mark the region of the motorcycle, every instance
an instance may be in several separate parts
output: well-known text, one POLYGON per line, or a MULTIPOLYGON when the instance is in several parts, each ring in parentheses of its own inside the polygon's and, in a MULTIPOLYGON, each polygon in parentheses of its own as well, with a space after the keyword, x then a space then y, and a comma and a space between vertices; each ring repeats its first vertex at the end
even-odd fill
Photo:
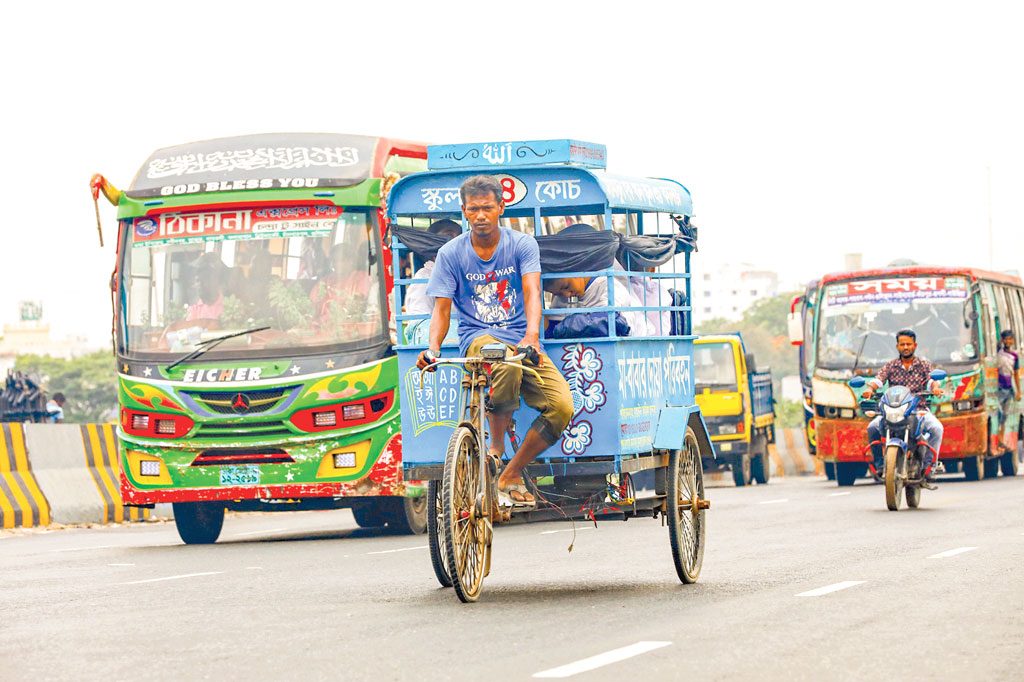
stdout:
MULTIPOLYGON (((873 417, 882 413, 882 441, 884 457, 884 472, 876 471, 873 462, 868 466, 872 473, 884 482, 887 508, 891 511, 899 511, 902 496, 910 509, 919 507, 922 488, 935 489, 925 478, 934 467, 939 474, 943 468, 936 452, 932 452, 932 464, 924 468, 925 455, 931 447, 922 429, 923 421, 920 417, 924 410, 928 410, 931 394, 927 392, 914 393, 904 386, 892 386, 884 392, 880 400, 860 400, 860 406, 866 416, 873 417)), ((933 381, 943 381, 948 375, 942 369, 934 369, 930 376, 933 381)), ((867 383, 863 377, 856 377, 850 381, 850 386, 858 391, 867 383)))

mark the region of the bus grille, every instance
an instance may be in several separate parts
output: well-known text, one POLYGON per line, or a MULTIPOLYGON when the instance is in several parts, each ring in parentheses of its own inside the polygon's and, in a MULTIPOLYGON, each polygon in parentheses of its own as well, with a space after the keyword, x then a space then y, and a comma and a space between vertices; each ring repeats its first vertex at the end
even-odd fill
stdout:
POLYGON ((269 389, 242 391, 228 391, 188 392, 188 395, 203 407, 214 413, 223 414, 256 414, 270 411, 296 387, 277 387, 269 389))
POLYGON ((192 438, 198 439, 235 439, 246 437, 290 436, 296 434, 279 421, 258 421, 260 422, 236 423, 201 423, 192 438))

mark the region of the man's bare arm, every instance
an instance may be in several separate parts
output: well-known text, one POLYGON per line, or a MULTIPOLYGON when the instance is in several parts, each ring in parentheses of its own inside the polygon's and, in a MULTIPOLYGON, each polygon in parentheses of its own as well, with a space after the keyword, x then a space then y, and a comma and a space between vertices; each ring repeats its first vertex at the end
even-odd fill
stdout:
MULTIPOLYGON (((448 298, 436 297, 433 311, 431 316, 430 323, 428 345, 429 349, 439 351, 442 343, 448 332, 450 325, 452 299, 448 298)), ((417 361, 417 367, 421 369, 429 364, 424 356, 425 352, 421 352, 417 361)))
POLYGON ((527 321, 527 329, 521 343, 535 348, 539 354, 543 352, 539 340, 539 332, 542 314, 541 295, 541 280, 539 272, 523 274, 524 309, 527 321))

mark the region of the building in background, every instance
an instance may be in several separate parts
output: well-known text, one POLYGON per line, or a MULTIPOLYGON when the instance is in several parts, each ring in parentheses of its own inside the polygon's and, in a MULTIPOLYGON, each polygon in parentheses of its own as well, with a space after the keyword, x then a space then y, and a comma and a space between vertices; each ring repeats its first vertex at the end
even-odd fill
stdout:
POLYGON ((101 349, 100 347, 89 345, 87 337, 83 335, 70 335, 58 340, 51 338, 50 325, 43 321, 43 310, 42 303, 37 301, 21 301, 19 305, 18 322, 3 324, 3 334, 0 338, 0 380, 7 376, 8 371, 13 367, 17 356, 23 354, 34 354, 66 359, 73 359, 101 349))
POLYGON ((700 270, 694 265, 693 294, 694 318, 698 323, 713 318, 723 318, 731 320, 738 320, 748 308, 760 299, 776 296, 779 292, 779 274, 771 270, 762 269, 746 263, 737 264, 705 264, 700 270))

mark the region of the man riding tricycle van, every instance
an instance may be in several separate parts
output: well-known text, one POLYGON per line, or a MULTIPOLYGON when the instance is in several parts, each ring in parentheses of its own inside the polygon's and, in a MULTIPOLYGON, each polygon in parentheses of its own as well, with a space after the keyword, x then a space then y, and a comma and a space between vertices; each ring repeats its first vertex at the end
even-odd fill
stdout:
MULTIPOLYGON (((461 601, 476 601, 489 570, 494 525, 519 518, 663 517, 667 524, 675 569, 682 583, 694 583, 700 574, 706 529, 702 460, 715 454, 694 396, 688 262, 696 242, 689 191, 675 181, 604 174, 604 146, 570 140, 540 141, 445 145, 428 148, 428 171, 397 181, 387 201, 395 260, 406 251, 434 264, 425 293, 434 300, 427 343, 408 332, 428 317, 406 311, 397 316, 405 477, 428 482, 428 533, 433 570, 440 584, 453 587, 461 601), (441 219, 461 220, 463 233, 451 239, 427 229, 441 219), (458 316, 458 346, 447 341, 453 307, 458 316)), ((423 280, 396 278, 395 310, 402 310, 403 287, 423 280)))
POLYGON ((887 508, 898 511, 904 491, 908 507, 919 507, 922 488, 935 489, 935 475, 946 471, 938 457, 943 435, 943 425, 929 410, 929 396, 942 396, 941 382, 947 376, 945 371, 935 368, 927 361, 914 356, 917 346, 915 331, 904 329, 896 333, 899 357, 884 365, 875 377, 868 381, 856 376, 849 384, 855 389, 863 388, 861 407, 872 419, 867 428, 872 462, 868 467, 874 476, 885 483, 887 508), (888 388, 877 402, 872 400, 874 393, 888 383, 888 388))

